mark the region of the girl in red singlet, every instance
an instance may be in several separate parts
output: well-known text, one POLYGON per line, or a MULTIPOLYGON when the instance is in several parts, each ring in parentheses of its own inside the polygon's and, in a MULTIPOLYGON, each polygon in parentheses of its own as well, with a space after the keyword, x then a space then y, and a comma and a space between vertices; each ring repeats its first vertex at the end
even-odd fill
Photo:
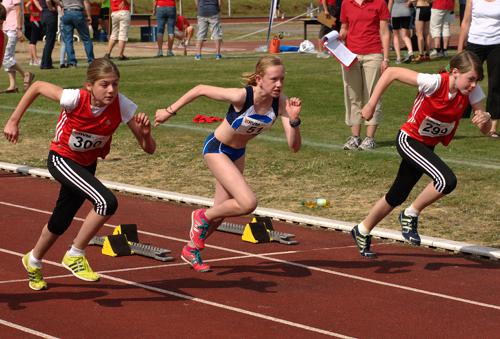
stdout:
POLYGON ((71 246, 62 259, 62 265, 78 278, 87 281, 96 281, 100 278, 90 267, 85 256, 85 249, 91 239, 103 225, 115 212, 118 206, 117 200, 113 193, 95 177, 97 159, 105 157, 109 152, 113 134, 122 122, 127 124, 143 150, 148 153, 154 153, 156 145, 151 133, 150 119, 143 113, 135 114, 137 105, 118 91, 118 87, 120 75, 117 66, 107 59, 95 59, 88 67, 84 89, 64 89, 54 84, 38 81, 33 84, 21 99, 4 128, 4 134, 7 140, 13 143, 18 141, 20 121, 26 111, 34 100, 40 95, 59 103, 61 107, 61 113, 56 126, 55 136, 51 144, 47 165, 50 173, 61 185, 59 196, 52 214, 48 222, 43 228, 35 247, 22 258, 22 262, 29 275, 29 287, 35 290, 47 289, 47 284, 43 278, 41 270, 41 260, 60 235, 65 232, 85 200, 91 201, 95 208, 89 212, 71 246))
POLYGON ((472 105, 474 116, 471 121, 486 135, 492 126, 490 113, 484 112, 482 102, 485 96, 477 82, 483 78, 483 69, 478 57, 473 53, 466 51, 455 55, 450 61, 449 71, 438 74, 425 74, 402 68, 388 68, 379 80, 369 101, 362 110, 363 119, 369 120, 373 115, 376 104, 387 87, 395 80, 417 87, 419 91, 407 120, 398 133, 396 146, 402 159, 397 176, 388 193, 373 206, 366 218, 352 229, 351 233, 359 249, 362 256, 372 258, 376 256, 370 249, 371 238, 370 231, 397 206, 401 205, 424 173, 433 179, 411 204, 399 214, 399 221, 405 241, 418 246, 421 241, 417 228, 419 214, 426 207, 454 190, 457 180, 453 172, 433 150, 438 143, 447 146, 452 140, 464 111, 468 104, 472 105))

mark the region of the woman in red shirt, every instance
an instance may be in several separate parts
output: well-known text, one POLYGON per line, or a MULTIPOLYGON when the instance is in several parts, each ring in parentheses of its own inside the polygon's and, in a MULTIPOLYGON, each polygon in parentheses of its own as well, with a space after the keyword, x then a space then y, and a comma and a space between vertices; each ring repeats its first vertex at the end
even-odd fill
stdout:
POLYGON ((126 123, 145 152, 153 154, 156 146, 151 133, 150 119, 142 112, 134 116, 137 106, 131 100, 118 92, 119 74, 118 68, 109 59, 95 59, 89 66, 87 72, 87 80, 83 89, 65 89, 49 83, 38 81, 33 84, 22 98, 4 128, 4 134, 7 140, 13 143, 18 141, 20 120, 33 101, 40 95, 61 104, 61 113, 57 123, 55 137, 51 144, 47 165, 50 173, 61 185, 59 196, 52 214, 48 222, 43 228, 35 247, 23 257, 22 262, 29 275, 29 287, 34 290, 47 289, 47 284, 43 278, 41 270, 41 259, 60 236, 65 232, 85 200, 89 200, 94 206, 85 219, 70 249, 63 257, 62 265, 78 278, 87 281, 99 281, 99 275, 92 271, 85 256, 85 249, 88 243, 103 225, 116 211, 118 205, 115 195, 95 177, 97 158, 103 158, 109 153, 113 133, 121 123, 126 123))
POLYGON ((345 121, 351 130, 351 134, 343 148, 347 150, 367 150, 375 148, 374 136, 380 120, 381 112, 380 106, 377 107, 375 117, 369 122, 365 122, 366 128, 366 137, 361 141, 361 108, 367 103, 382 72, 388 67, 389 55, 389 43, 390 35, 388 27, 388 22, 390 15, 386 2, 382 0, 344 0, 342 3, 340 17, 342 23, 339 38, 345 41, 348 48, 358 55, 358 61, 348 69, 342 66, 342 72, 344 84, 344 93, 346 109, 345 121))
POLYGON ((36 47, 37 42, 43 37, 43 30, 40 21, 41 20, 40 15, 42 8, 38 1, 39 0, 28 0, 25 5, 25 8, 29 11, 30 15, 29 22, 30 20, 31 30, 29 46, 31 59, 28 65, 35 66, 40 66, 41 61, 38 57, 36 47))
POLYGON ((419 247, 421 241, 418 232, 418 216, 422 210, 455 189, 458 180, 453 172, 433 150, 439 142, 446 146, 451 142, 466 107, 470 102, 474 111, 473 124, 477 125, 483 134, 487 134, 491 126, 491 115, 483 110, 482 100, 485 96, 477 82, 483 78, 482 64, 474 53, 466 51, 455 55, 450 61, 450 71, 437 74, 425 74, 402 68, 388 68, 378 82, 368 103, 363 107, 362 116, 368 121, 373 117, 376 105, 383 93, 394 80, 418 87, 419 91, 407 120, 403 125, 397 136, 397 149, 402 159, 397 176, 388 192, 373 206, 366 218, 352 229, 351 233, 362 256, 370 258, 376 257, 375 253, 370 251, 371 238, 370 231, 396 207, 403 203, 424 173, 433 179, 418 196, 411 205, 400 213, 398 220, 401 226, 404 240, 419 247))

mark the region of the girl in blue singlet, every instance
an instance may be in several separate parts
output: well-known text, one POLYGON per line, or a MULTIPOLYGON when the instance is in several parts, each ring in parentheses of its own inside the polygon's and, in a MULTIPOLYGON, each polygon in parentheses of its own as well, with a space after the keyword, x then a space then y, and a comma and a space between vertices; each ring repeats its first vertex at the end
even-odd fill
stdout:
POLYGON ((285 73, 284 66, 280 58, 272 56, 261 57, 257 63, 255 72, 242 74, 248 86, 244 88, 227 88, 199 85, 190 90, 174 103, 165 109, 156 110, 155 125, 165 122, 175 115, 177 111, 200 96, 204 96, 216 100, 229 102, 230 106, 225 119, 205 141, 203 152, 205 162, 216 179, 216 187, 213 207, 206 209, 199 209, 192 212, 192 220, 190 232, 190 242, 183 248, 181 258, 188 263, 198 272, 207 272, 211 268, 202 262, 200 252, 204 247, 206 239, 226 217, 245 215, 252 212, 257 206, 257 198, 243 176, 246 143, 273 125, 279 115, 281 118, 288 145, 293 152, 297 152, 301 147, 300 122, 301 100, 297 98, 287 98, 283 93, 285 73))

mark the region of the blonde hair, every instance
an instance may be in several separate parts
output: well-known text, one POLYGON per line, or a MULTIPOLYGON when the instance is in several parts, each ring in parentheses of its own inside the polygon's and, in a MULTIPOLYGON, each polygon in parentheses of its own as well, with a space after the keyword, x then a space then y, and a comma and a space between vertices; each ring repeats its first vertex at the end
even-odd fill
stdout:
POLYGON ((478 56, 474 53, 470 51, 465 50, 455 55, 450 61, 449 66, 449 71, 455 68, 461 73, 466 73, 473 70, 477 73, 477 80, 480 81, 484 78, 483 66, 478 56))
POLYGON ((279 57, 275 56, 264 56, 259 59, 255 67, 255 72, 247 72, 242 74, 241 76, 243 80, 244 84, 254 86, 257 84, 256 79, 257 75, 262 76, 264 75, 267 68, 274 66, 284 66, 282 61, 279 57))
POLYGON ((98 58, 91 62, 87 70, 87 77, 86 81, 91 84, 93 84, 97 81, 111 74, 115 74, 120 79, 120 73, 117 67, 111 60, 104 58, 98 58))

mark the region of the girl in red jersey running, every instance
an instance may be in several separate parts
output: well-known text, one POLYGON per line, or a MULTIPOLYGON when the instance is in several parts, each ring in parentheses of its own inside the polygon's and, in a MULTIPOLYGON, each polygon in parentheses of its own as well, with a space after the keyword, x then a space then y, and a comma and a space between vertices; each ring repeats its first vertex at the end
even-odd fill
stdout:
POLYGON ((47 165, 50 173, 61 185, 59 196, 52 214, 48 222, 44 227, 34 248, 21 259, 29 275, 29 287, 35 290, 40 290, 48 288, 41 272, 41 260, 60 235, 64 233, 70 225, 76 213, 86 199, 93 203, 94 209, 89 212, 70 248, 63 257, 62 264, 78 278, 87 281, 99 281, 99 275, 92 271, 85 257, 85 249, 91 239, 117 209, 117 200, 113 193, 95 177, 97 158, 103 158, 109 153, 113 133, 122 122, 127 124, 143 150, 150 154, 154 153, 156 145, 151 133, 150 119, 143 113, 134 115, 138 106, 118 91, 120 75, 117 66, 107 59, 95 59, 88 67, 84 89, 64 89, 50 83, 38 81, 33 84, 22 98, 4 128, 4 134, 8 141, 16 144, 19 134, 19 124, 22 117, 33 101, 40 95, 59 103, 62 107, 54 138, 51 144, 47 165))
POLYGON ((245 215, 252 212, 257 206, 257 198, 245 179, 243 173, 245 162, 245 149, 248 142, 262 132, 271 127, 280 115, 289 148, 295 153, 301 148, 300 122, 301 100, 297 98, 287 98, 283 93, 285 73, 284 66, 280 58, 272 56, 259 58, 254 73, 242 74, 247 84, 246 88, 227 88, 199 85, 190 90, 166 109, 161 109, 156 112, 155 124, 163 123, 173 116, 180 109, 200 96, 230 103, 229 109, 225 119, 206 139, 203 150, 204 161, 216 179, 214 204, 211 208, 195 210, 192 214, 192 222, 190 232, 190 242, 183 248, 181 258, 188 263, 198 272, 210 271, 209 265, 203 263, 200 254, 209 235, 218 227, 225 217, 245 215))
POLYGON ((491 118, 489 113, 483 111, 482 101, 485 96, 477 82, 483 79, 483 68, 476 54, 466 51, 456 55, 450 60, 449 71, 438 74, 429 74, 419 73, 403 68, 388 68, 379 80, 369 101, 362 110, 363 119, 369 120, 373 115, 376 104, 387 87, 395 80, 417 87, 419 91, 410 114, 398 133, 396 146, 402 159, 397 176, 388 193, 373 206, 366 218, 352 229, 351 233, 362 256, 372 258, 377 257, 370 249, 371 238, 370 231, 397 206, 404 202, 414 186, 424 173, 432 178, 432 182, 428 184, 411 205, 400 213, 398 218, 404 239, 411 244, 420 246, 420 237, 418 233, 418 216, 423 209, 455 189, 457 180, 453 172, 433 150, 439 142, 446 146, 451 142, 466 107, 470 102, 474 111, 473 124, 477 125, 483 134, 487 134, 491 126, 491 118))

